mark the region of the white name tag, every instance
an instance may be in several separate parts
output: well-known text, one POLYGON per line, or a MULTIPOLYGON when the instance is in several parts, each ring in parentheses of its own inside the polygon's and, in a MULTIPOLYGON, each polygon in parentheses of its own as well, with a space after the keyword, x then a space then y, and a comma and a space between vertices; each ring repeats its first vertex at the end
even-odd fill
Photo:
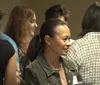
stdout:
POLYGON ((79 83, 76 76, 73 76, 73 85, 79 85, 79 83))

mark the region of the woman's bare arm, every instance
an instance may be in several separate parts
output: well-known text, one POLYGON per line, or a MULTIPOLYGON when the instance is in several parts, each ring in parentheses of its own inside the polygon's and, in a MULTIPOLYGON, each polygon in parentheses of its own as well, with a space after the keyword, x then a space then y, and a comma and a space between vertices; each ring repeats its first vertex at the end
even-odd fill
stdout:
POLYGON ((19 85, 17 84, 16 71, 16 58, 15 53, 9 60, 6 68, 4 80, 4 85, 19 85))

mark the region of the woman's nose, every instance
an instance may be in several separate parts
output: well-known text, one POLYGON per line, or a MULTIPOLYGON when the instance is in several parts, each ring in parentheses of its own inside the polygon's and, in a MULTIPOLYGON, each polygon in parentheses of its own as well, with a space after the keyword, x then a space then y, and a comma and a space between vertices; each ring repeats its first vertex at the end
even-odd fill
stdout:
POLYGON ((69 46, 70 44, 70 40, 69 38, 66 42, 66 45, 69 46))
POLYGON ((35 27, 38 27, 37 23, 35 23, 35 27))
POLYGON ((68 48, 70 45, 70 40, 67 40, 65 44, 66 44, 65 47, 66 48, 68 48))

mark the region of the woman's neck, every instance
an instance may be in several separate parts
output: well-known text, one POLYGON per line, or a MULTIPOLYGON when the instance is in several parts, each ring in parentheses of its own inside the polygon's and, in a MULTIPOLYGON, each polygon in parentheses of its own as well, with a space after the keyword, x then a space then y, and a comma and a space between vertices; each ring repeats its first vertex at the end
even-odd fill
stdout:
POLYGON ((56 54, 50 50, 45 50, 44 52, 44 56, 47 61, 51 67, 56 69, 60 67, 60 56, 56 54))

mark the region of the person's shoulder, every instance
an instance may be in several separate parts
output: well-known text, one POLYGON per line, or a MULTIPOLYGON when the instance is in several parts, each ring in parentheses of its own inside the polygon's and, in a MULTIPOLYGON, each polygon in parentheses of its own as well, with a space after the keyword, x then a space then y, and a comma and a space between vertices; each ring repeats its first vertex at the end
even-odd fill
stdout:
POLYGON ((2 52, 8 53, 12 54, 10 53, 14 54, 15 51, 14 50, 13 46, 6 40, 4 40, 0 39, 0 50, 2 50, 2 52))
POLYGON ((11 39, 9 36, 2 32, 0 32, 0 39, 7 40, 11 39))
POLYGON ((8 46, 8 47, 12 45, 6 40, 0 39, 0 47, 4 47, 8 46))
POLYGON ((72 70, 76 70, 76 68, 75 63, 65 57, 63 57, 62 56, 63 62, 68 69, 72 70))
POLYGON ((86 44, 85 40, 86 42, 85 38, 82 38, 78 39, 74 40, 74 41, 70 46, 70 48, 76 48, 77 49, 79 47, 84 46, 85 42, 86 44))
POLYGON ((14 40, 4 33, 2 32, 0 32, 0 39, 5 40, 6 40, 10 43, 12 43, 10 44, 14 47, 15 51, 18 49, 16 44, 14 40))
POLYGON ((12 44, 12 43, 16 44, 14 41, 14 40, 4 33, 0 32, 0 39, 6 40, 12 44))
POLYGON ((31 71, 36 69, 38 64, 39 64, 36 58, 34 61, 33 61, 28 65, 27 65, 26 69, 30 69, 31 71))

